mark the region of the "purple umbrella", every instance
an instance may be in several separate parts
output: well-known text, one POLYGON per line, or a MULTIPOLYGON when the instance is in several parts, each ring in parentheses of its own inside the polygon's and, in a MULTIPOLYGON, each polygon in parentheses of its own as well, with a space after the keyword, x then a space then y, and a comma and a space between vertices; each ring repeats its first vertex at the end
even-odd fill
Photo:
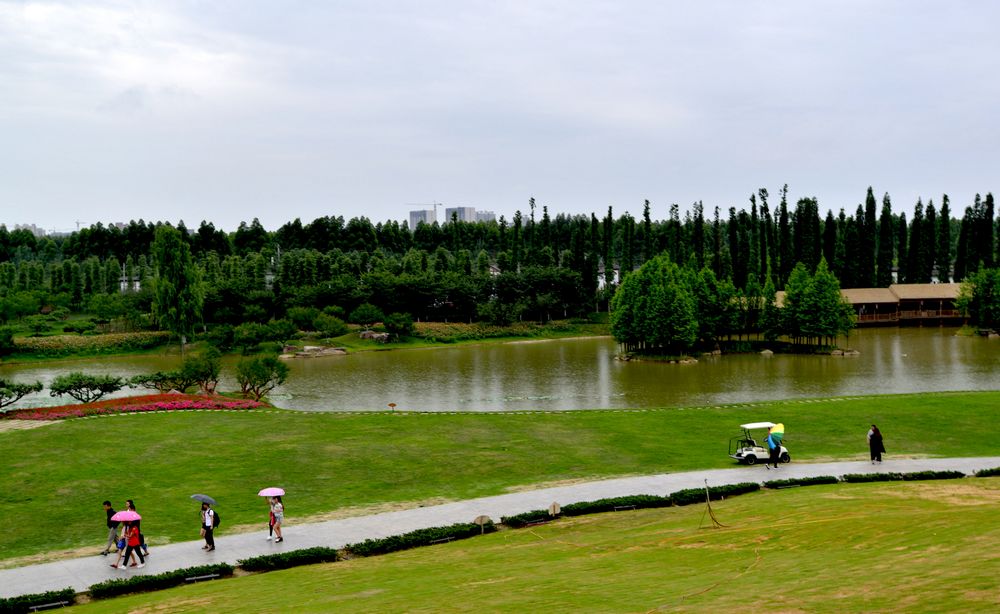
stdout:
POLYGON ((270 497, 277 496, 283 496, 286 492, 282 489, 277 487, 269 487, 263 489, 259 491, 258 496, 270 497))
POLYGON ((127 522, 141 520, 141 516, 137 512, 130 510, 124 510, 115 513, 111 518, 112 521, 127 522))

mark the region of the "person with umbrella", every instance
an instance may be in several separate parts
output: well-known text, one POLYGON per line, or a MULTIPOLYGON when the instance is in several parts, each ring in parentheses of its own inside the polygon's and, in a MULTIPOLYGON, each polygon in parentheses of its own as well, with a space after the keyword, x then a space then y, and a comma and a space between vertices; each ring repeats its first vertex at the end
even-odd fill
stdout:
POLYGON ((124 510, 114 514, 110 519, 114 521, 123 523, 123 529, 119 547, 124 549, 120 550, 118 558, 110 567, 117 568, 124 567, 131 557, 133 561, 137 553, 141 563, 135 565, 140 568, 144 566, 144 559, 139 547, 139 530, 137 526, 134 526, 135 521, 141 520, 141 516, 132 510, 124 510))
POLYGON ((780 453, 784 431, 784 426, 781 422, 770 427, 766 441, 769 448, 770 456, 768 462, 765 466, 770 470, 770 464, 774 464, 774 468, 778 468, 778 464, 780 460, 780 453))
POLYGON ((280 525, 283 518, 283 507, 280 497, 286 493, 283 489, 276 487, 269 487, 259 491, 258 496, 265 497, 265 501, 269 504, 269 534, 266 540, 271 541, 273 533, 277 532, 277 537, 276 542, 283 541, 280 530, 280 525), (275 513, 275 498, 277 496, 278 514, 275 513))
POLYGON ((215 519, 215 513, 211 506, 217 502, 206 495, 195 494, 192 498, 201 502, 201 533, 206 542, 202 549, 210 552, 215 550, 214 535, 213 535, 216 524, 215 519))
MULTIPOLYGON (((142 549, 144 555, 149 557, 149 550, 144 537, 141 527, 141 520, 134 521, 135 526, 139 531, 140 548, 142 549)), ((133 499, 127 499, 125 503, 126 509, 137 513, 133 499)))

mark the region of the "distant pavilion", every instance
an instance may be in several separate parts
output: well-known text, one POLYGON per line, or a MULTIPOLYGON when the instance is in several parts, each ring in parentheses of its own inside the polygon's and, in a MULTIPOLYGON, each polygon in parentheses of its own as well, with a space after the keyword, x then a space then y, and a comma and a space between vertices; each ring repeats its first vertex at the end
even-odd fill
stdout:
MULTIPOLYGON (((856 288, 842 289, 841 294, 854 309, 858 325, 889 325, 960 324, 963 318, 957 307, 956 302, 961 284, 955 283, 926 283, 924 284, 893 284, 886 288, 856 288)), ((784 291, 776 292, 776 302, 779 307, 783 306, 784 291)))

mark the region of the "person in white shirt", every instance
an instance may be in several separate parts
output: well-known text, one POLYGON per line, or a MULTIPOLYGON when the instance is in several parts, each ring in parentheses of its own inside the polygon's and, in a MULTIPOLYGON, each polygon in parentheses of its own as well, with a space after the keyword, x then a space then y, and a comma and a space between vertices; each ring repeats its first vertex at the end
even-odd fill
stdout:
POLYGON ((276 496, 271 499, 271 511, 273 519, 273 527, 275 535, 275 543, 282 542, 283 540, 281 529, 283 521, 283 504, 280 496, 276 496))
POLYGON ((202 548, 207 551, 213 551, 215 548, 213 532, 214 530, 214 512, 211 508, 210 504, 206 503, 202 503, 201 511, 202 527, 202 534, 206 543, 202 548))

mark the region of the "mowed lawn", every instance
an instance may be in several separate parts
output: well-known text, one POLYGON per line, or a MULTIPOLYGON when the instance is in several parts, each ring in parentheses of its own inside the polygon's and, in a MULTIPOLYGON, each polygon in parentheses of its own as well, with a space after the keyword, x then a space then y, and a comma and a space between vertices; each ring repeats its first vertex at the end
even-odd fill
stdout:
POLYGON ((642 411, 591 411, 502 414, 332 414, 280 411, 256 413, 204 411, 129 415, 65 421, 31 430, 0 432, 0 517, 31 520, 9 522, 0 546, 0 564, 8 565, 97 552, 104 540, 102 500, 110 499, 119 510, 126 498, 135 498, 150 544, 197 539, 198 506, 188 496, 204 492, 218 499, 223 533, 262 527, 267 513, 256 491, 265 486, 285 487, 288 522, 295 523, 335 514, 356 514, 389 506, 471 498, 552 482, 732 466, 726 447, 742 421, 774 420, 786 423, 786 440, 795 462, 866 457, 865 434, 870 423, 877 422, 885 433, 888 456, 994 456, 1000 436, 1000 392, 861 397, 800 402, 766 402, 745 406, 662 409, 642 411))
POLYGON ((706 528, 703 506, 609 513, 559 520, 549 524, 383 556, 254 575, 99 602, 79 607, 80 612, 434 612, 649 612, 985 612, 1000 609, 1000 526, 995 519, 1000 497, 1000 478, 967 478, 963 480, 915 483, 844 484, 760 492, 713 503, 713 509, 725 528, 706 528))

